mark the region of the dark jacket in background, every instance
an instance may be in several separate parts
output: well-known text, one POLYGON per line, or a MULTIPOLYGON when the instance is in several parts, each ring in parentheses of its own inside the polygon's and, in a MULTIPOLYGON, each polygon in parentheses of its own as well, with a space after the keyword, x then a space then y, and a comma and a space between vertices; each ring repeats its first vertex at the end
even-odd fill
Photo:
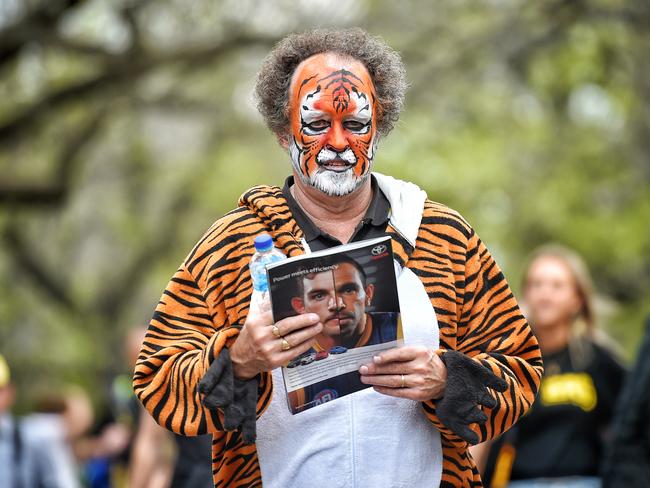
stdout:
POLYGON ((639 351, 636 364, 629 374, 617 405, 612 430, 612 442, 609 448, 603 471, 603 488, 642 488, 650 487, 650 315, 646 320, 646 332, 644 341, 639 351))
POLYGON ((187 437, 175 434, 178 455, 171 485, 172 488, 211 488, 214 486, 213 481, 211 457, 212 441, 212 436, 208 435, 204 435, 192 437, 187 437))

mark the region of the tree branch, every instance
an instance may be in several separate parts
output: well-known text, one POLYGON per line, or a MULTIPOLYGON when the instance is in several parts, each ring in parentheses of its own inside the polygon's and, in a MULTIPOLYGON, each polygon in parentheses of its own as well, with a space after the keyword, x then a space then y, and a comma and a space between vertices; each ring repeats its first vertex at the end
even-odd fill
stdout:
POLYGON ((139 255, 134 259, 126 272, 121 274, 119 286, 109 286, 107 290, 100 294, 96 309, 101 311, 102 316, 107 317, 117 318, 140 285, 142 280, 147 276, 147 272, 157 261, 177 244, 173 238, 177 233, 175 232, 180 220, 186 214, 182 211, 189 206, 190 196, 187 192, 182 192, 172 204, 167 212, 172 217, 165 219, 165 225, 159 226, 155 236, 150 240, 148 245, 143 246, 139 255))
POLYGON ((12 60, 20 51, 23 46, 27 44, 41 39, 50 35, 49 33, 55 30, 55 27, 61 17, 67 12, 86 0, 44 0, 38 7, 33 9, 13 24, 6 27, 0 31, 0 67, 12 60))
POLYGON ((272 40, 268 38, 246 36, 231 39, 217 45, 191 49, 186 49, 158 55, 148 55, 143 54, 137 57, 128 56, 107 66, 103 72, 93 78, 63 88, 47 95, 11 119, 0 125, 0 145, 9 143, 25 136, 28 129, 35 125, 51 112, 60 107, 72 102, 86 101, 90 98, 97 95, 105 95, 106 91, 118 88, 127 84, 132 84, 139 78, 155 69, 172 64, 180 64, 185 66, 196 67, 197 63, 202 66, 214 62, 222 56, 235 49, 272 40))
POLYGON ((0 184, 0 204, 8 204, 12 206, 59 206, 64 202, 70 191, 71 179, 75 165, 80 161, 79 155, 92 139, 99 131, 106 114, 105 110, 101 109, 91 117, 89 121, 68 139, 57 158, 56 167, 57 168, 54 182, 46 185, 30 184, 31 185, 0 184))
POLYGON ((13 262, 21 268, 31 279, 38 286, 51 298, 56 302, 76 314, 79 312, 77 307, 72 299, 63 283, 52 273, 44 267, 42 260, 37 258, 37 253, 32 252, 15 224, 10 224, 6 228, 3 234, 3 240, 7 249, 11 254, 13 258, 13 262))

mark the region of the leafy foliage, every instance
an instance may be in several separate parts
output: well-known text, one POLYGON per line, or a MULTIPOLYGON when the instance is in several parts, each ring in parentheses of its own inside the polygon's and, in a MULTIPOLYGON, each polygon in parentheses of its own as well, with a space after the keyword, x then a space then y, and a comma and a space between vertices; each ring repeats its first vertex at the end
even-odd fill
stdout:
MULTIPOLYGON (((379 147, 375 170, 416 182, 434 199, 457 209, 472 223, 496 257, 516 290, 526 257, 535 246, 551 241, 565 243, 583 254, 592 269, 601 298, 602 323, 632 357, 650 301, 650 57, 650 11, 644 2, 595 1, 409 2, 368 1, 316 2, 222 2, 163 0, 109 2, 64 0, 43 2, 0 2, 0 289, 0 349, 11 362, 18 384, 37 378, 23 398, 38 394, 39 383, 76 382, 87 386, 128 368, 122 356, 124 334, 133 325, 146 323, 169 277, 201 234, 218 217, 233 207, 243 190, 258 183, 281 184, 290 169, 288 157, 263 126, 250 100, 255 72, 267 50, 286 32, 321 25, 359 25, 383 37, 404 55, 411 84, 406 110, 395 131, 379 147)), ((93 391, 99 401, 108 391, 93 391)))

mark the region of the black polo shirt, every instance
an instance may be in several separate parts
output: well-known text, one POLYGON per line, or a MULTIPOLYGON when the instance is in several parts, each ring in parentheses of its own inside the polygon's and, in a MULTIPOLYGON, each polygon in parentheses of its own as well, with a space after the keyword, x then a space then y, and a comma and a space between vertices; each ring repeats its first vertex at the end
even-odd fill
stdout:
MULTIPOLYGON (((390 214, 390 203, 377 184, 375 177, 371 174, 372 199, 366 213, 355 229, 349 242, 353 242, 385 236, 390 214)), ((342 244, 338 239, 318 228, 302 209, 290 192, 290 188, 294 183, 294 176, 289 176, 286 180, 282 191, 295 220, 304 233, 304 237, 312 251, 327 249, 342 244)))

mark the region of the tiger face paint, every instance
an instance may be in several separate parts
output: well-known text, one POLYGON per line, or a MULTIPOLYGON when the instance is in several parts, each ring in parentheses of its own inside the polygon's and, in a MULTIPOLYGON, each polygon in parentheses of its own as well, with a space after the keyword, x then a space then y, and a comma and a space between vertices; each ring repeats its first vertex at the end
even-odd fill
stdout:
POLYGON ((340 196, 351 193, 362 185, 369 175, 376 147, 376 97, 372 80, 364 65, 360 61, 346 59, 331 53, 313 55, 299 65, 292 80, 290 96, 291 139, 289 143, 289 150, 295 171, 304 183, 320 190, 329 195, 340 196))

